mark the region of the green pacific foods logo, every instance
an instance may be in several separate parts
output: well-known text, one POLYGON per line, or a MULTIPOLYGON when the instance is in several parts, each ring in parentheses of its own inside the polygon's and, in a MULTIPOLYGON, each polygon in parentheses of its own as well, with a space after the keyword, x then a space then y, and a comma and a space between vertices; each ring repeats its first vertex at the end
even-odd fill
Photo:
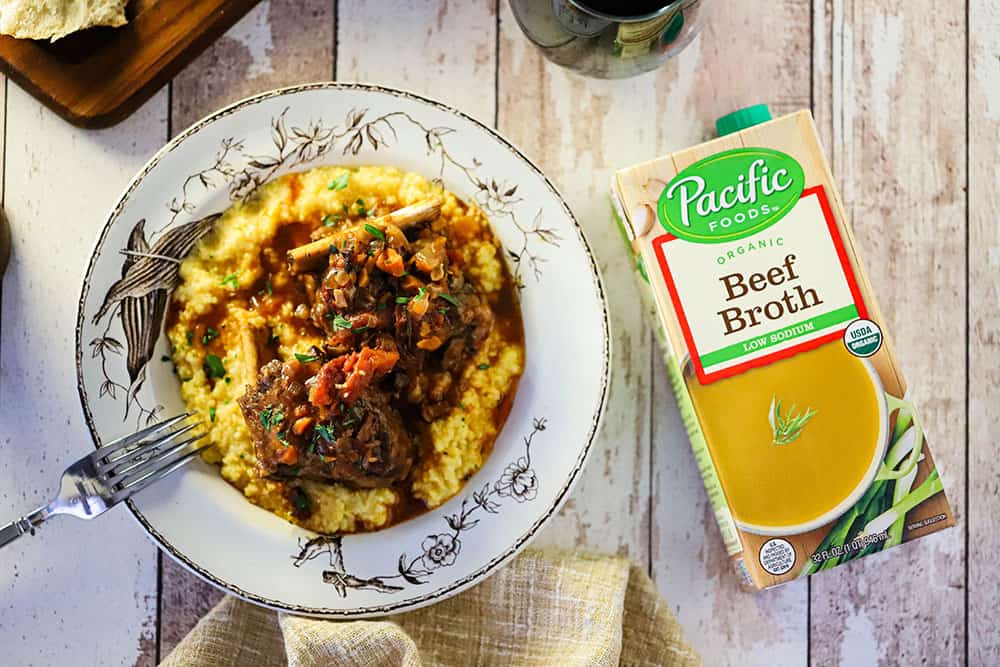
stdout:
POLYGON ((804 172, 796 160, 783 152, 762 148, 743 148, 722 152, 696 162, 679 173, 664 189, 659 198, 658 217, 666 230, 679 238, 698 243, 723 243, 755 234, 776 223, 788 213, 800 199, 804 186, 804 172))

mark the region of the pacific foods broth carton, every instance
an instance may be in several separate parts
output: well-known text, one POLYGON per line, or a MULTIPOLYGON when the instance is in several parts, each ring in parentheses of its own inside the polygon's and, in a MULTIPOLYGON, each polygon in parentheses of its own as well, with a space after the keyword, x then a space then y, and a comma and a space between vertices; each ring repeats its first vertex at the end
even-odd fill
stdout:
POLYGON ((650 296, 670 378, 727 549, 744 584, 758 590, 812 574, 951 526, 954 520, 917 414, 906 395, 906 386, 881 314, 860 260, 809 112, 803 111, 771 121, 765 106, 747 108, 719 120, 721 138, 618 172, 612 185, 616 212, 634 254, 642 285, 650 296))

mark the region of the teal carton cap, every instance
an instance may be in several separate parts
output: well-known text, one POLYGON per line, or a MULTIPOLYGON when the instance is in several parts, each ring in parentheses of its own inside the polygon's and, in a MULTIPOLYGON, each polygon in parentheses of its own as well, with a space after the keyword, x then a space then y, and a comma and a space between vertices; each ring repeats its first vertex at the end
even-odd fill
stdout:
POLYGON ((771 120, 772 116, 766 104, 758 104, 740 109, 717 119, 716 124, 718 136, 725 136, 767 121, 771 120))

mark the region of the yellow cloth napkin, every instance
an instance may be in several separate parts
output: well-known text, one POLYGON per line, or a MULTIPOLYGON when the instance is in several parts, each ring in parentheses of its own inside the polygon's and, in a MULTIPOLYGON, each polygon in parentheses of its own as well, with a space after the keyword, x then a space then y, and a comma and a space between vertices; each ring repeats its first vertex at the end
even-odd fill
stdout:
POLYGON ((691 667, 702 663, 683 639, 681 629, 646 574, 623 558, 591 556, 572 553, 528 550, 483 583, 455 597, 426 608, 377 620, 327 621, 280 614, 229 597, 218 603, 161 664, 167 666, 297 667, 386 665, 413 666, 482 665, 522 666, 645 665, 691 667))

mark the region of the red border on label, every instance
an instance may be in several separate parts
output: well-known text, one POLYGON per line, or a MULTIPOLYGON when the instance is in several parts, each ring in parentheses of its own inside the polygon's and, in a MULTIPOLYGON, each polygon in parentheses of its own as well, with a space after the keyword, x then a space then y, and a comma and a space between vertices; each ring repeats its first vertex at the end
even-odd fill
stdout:
MULTIPOLYGON (((842 337, 844 328, 794 346, 709 374, 704 373, 687 318, 682 306, 676 287, 662 248, 665 244, 678 238, 668 233, 653 239, 652 244, 673 305, 699 381, 703 385, 736 375, 752 368, 766 365, 818 347, 842 337)), ((830 205, 823 186, 819 185, 804 190, 800 198, 816 195, 826 222, 828 230, 855 305, 861 318, 868 319, 868 314, 830 205)))

